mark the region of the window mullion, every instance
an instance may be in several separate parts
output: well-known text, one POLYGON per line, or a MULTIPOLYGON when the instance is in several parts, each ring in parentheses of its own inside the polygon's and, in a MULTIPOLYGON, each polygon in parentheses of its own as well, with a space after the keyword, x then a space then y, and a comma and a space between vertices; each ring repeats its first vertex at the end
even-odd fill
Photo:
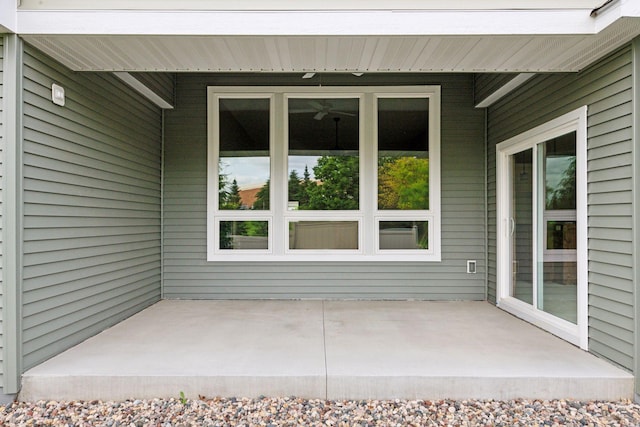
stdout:
POLYGON ((284 93, 276 93, 274 97, 273 106, 271 117, 271 130, 272 170, 271 196, 272 210, 273 215, 272 220, 272 234, 273 254, 282 256, 285 252, 287 235, 285 220, 285 216, 287 177, 287 168, 286 155, 288 119, 285 113, 284 93))
POLYGON ((361 212, 363 216, 362 230, 361 230, 363 249, 364 255, 371 255, 375 254, 375 238, 376 234, 375 225, 375 215, 377 208, 377 125, 375 102, 375 97, 373 93, 366 93, 361 101, 362 109, 360 128, 361 134, 362 177, 360 181, 361 212))

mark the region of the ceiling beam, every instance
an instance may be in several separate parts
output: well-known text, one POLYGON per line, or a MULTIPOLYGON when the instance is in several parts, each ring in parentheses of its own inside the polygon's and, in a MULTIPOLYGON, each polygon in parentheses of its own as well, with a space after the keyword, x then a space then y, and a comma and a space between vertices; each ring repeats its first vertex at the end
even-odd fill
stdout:
POLYGON ((535 76, 535 73, 520 73, 512 79, 475 105, 476 108, 485 108, 490 106, 523 84, 534 76, 535 76))
POLYGON ((128 72, 114 72, 113 74, 157 106, 163 109, 173 109, 174 106, 166 101, 152 90, 141 82, 128 72))

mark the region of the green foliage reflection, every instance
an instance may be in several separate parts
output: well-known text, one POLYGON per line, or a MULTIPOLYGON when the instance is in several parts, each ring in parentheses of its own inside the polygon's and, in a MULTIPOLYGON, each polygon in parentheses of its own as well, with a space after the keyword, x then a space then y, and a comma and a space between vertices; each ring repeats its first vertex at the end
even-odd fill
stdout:
POLYGON ((429 159, 412 157, 383 157, 379 159, 378 172, 378 209, 407 210, 429 210, 429 159))

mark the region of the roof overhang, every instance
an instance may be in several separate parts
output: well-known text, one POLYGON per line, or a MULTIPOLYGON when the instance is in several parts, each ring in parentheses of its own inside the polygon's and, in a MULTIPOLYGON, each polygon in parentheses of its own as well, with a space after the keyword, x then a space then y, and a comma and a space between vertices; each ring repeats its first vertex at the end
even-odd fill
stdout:
POLYGON ((616 0, 599 9, 605 0, 566 0, 561 9, 550 1, 460 0, 456 1, 370 0, 364 10, 356 0, 323 0, 324 8, 305 9, 322 2, 297 0, 298 9, 285 9, 295 3, 285 0, 274 1, 268 10, 249 9, 261 3, 254 0, 228 2, 212 1, 208 6, 220 8, 202 10, 203 2, 196 0, 184 0, 180 9, 159 9, 158 5, 177 5, 173 1, 145 0, 134 2, 138 7, 154 5, 155 9, 95 9, 101 4, 126 4, 121 0, 91 2, 93 9, 41 9, 36 5, 76 5, 77 0, 23 0, 23 6, 16 12, 18 33, 28 42, 77 71, 114 71, 305 72, 568 72, 579 71, 597 59, 640 35, 640 3, 636 0, 616 0), (394 9, 384 8, 383 4, 392 4, 394 9))

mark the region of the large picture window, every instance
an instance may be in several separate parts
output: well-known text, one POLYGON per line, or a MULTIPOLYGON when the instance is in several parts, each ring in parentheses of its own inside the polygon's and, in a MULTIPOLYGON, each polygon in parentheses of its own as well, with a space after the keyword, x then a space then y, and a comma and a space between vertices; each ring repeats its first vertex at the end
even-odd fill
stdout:
POLYGON ((209 87, 208 92, 208 261, 280 260, 323 261, 440 261, 440 88, 435 86, 405 87, 209 87))

